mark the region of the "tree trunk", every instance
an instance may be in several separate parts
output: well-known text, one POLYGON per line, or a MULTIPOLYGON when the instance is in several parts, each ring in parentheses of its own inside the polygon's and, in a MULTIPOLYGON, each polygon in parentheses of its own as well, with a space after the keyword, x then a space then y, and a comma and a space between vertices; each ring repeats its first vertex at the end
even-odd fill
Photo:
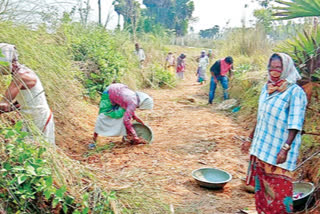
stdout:
POLYGON ((119 31, 120 29, 120 14, 118 12, 118 22, 117 27, 119 31))
POLYGON ((9 0, 0 0, 0 14, 4 14, 6 12, 9 2, 9 0))
POLYGON ((101 20, 101 0, 98 0, 98 4, 99 18, 99 25, 101 26, 102 25, 101 20))
POLYGON ((87 0, 86 5, 86 7, 84 17, 84 25, 87 25, 88 21, 89 14, 90 10, 90 0, 87 0))
POLYGON ((136 42, 136 27, 137 29, 136 24, 137 21, 134 16, 131 17, 131 21, 133 36, 133 41, 136 42))

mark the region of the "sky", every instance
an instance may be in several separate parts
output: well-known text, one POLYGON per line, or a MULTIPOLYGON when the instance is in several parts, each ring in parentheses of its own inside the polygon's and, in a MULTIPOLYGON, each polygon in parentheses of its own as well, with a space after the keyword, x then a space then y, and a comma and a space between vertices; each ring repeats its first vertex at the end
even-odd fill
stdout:
MULTIPOLYGON (((224 27, 228 24, 229 27, 241 27, 241 20, 245 18, 247 26, 250 26, 250 20, 254 19, 252 14, 254 9, 258 8, 258 5, 252 0, 193 0, 195 4, 195 10, 193 16, 197 17, 198 21, 191 24, 195 31, 198 32, 203 29, 211 28, 215 25, 219 25, 220 27, 224 27), (248 5, 246 9, 244 5, 248 5)), ((111 20, 106 28, 112 29, 116 27, 117 23, 117 14, 113 11, 112 0, 101 0, 103 9, 102 18, 103 22, 105 21, 108 13, 112 14, 111 15, 111 20)), ((91 6, 92 7, 91 18, 97 20, 98 8, 97 4, 98 0, 90 0, 91 6)), ((142 0, 139 1, 142 2, 142 0)))
POLYGON ((253 10, 258 7, 257 3, 252 3, 252 0, 193 0, 195 5, 194 17, 198 17, 199 21, 193 24, 192 25, 197 33, 199 30, 211 28, 215 25, 220 25, 218 26, 223 27, 227 25, 231 27, 238 27, 242 26, 241 21, 244 17, 246 21, 246 25, 250 25, 250 20, 253 20, 253 10), (249 5, 246 7, 245 9, 245 5, 249 5))

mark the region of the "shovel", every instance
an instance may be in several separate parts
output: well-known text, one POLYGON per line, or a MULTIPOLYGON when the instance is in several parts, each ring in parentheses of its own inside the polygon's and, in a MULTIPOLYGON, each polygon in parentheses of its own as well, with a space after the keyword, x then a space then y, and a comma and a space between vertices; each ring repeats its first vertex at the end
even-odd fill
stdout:
POLYGON ((298 169, 309 160, 320 153, 320 151, 318 151, 314 153, 313 154, 298 165, 293 171, 296 171, 298 169))

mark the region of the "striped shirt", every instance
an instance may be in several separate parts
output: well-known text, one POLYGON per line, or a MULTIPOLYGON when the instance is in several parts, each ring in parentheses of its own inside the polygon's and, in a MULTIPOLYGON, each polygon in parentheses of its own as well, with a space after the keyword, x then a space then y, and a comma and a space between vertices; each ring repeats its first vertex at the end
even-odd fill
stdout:
POLYGON ((250 151, 250 154, 255 156, 261 160, 273 165, 280 167, 287 170, 292 171, 295 169, 301 143, 301 132, 298 132, 289 150, 286 162, 278 165, 276 163, 277 156, 288 137, 289 129, 295 129, 301 131, 303 126, 307 102, 306 95, 302 88, 295 84, 289 86, 287 90, 281 93, 279 92, 275 92, 270 95, 268 94, 266 84, 263 88, 259 100, 257 123, 250 151))

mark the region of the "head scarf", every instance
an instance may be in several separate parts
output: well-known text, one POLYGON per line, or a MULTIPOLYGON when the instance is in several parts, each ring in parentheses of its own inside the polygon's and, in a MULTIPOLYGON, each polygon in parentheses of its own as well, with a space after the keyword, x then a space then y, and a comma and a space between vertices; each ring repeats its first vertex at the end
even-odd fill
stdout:
POLYGON ((205 49, 204 51, 203 49, 201 52, 201 57, 205 57, 206 53, 205 49))
POLYGON ((150 96, 145 93, 141 92, 137 91, 139 92, 136 92, 136 93, 139 98, 139 108, 142 109, 149 109, 149 110, 153 108, 153 100, 150 96))
MULTIPOLYGON (((282 60, 282 66, 283 68, 280 77, 279 81, 275 82, 272 81, 271 78, 270 74, 268 72, 268 90, 269 94, 273 93, 275 91, 283 92, 287 89, 288 85, 295 84, 301 77, 299 73, 295 67, 294 63, 291 57, 288 55, 284 53, 277 53, 275 54, 279 55, 282 60)), ((269 67, 270 65, 270 61, 268 66, 269 67)))
POLYGON ((4 43, 0 43, 0 51, 1 49, 0 58, 0 72, 5 72, 12 71, 12 63, 14 60, 18 60, 18 53, 15 46, 10 44, 4 43))
MULTIPOLYGON (((282 61, 283 70, 280 77, 280 80, 284 80, 288 82, 289 84, 293 84, 297 82, 297 80, 300 80, 301 78, 301 77, 295 66, 293 61, 291 57, 288 55, 284 53, 277 53, 277 55, 279 55, 281 57, 282 61)), ((268 75, 268 79, 270 83, 271 81, 272 83, 270 75, 268 75)))

